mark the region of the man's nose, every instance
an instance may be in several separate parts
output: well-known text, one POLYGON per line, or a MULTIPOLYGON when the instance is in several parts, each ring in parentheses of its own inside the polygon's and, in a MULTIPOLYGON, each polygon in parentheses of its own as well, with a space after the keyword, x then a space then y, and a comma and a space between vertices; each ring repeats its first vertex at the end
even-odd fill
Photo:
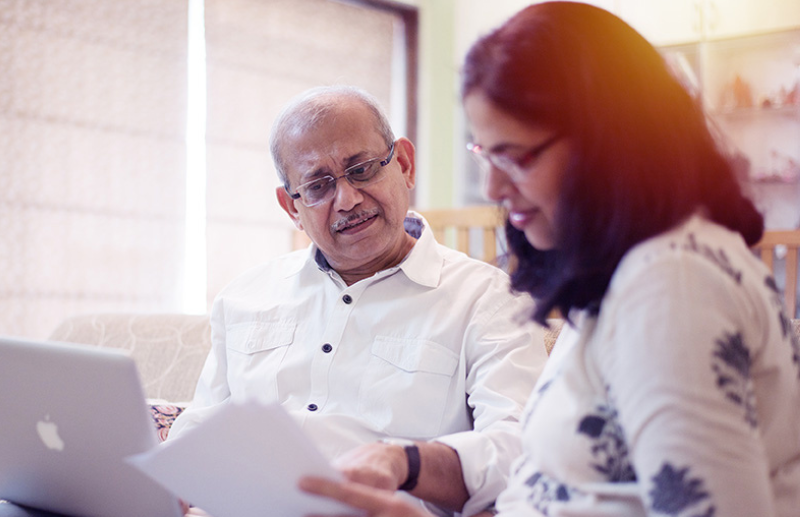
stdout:
POLYGON ((348 182, 346 178, 342 177, 336 183, 336 189, 334 195, 334 208, 338 211, 349 211, 362 202, 364 197, 360 190, 355 188, 348 182))

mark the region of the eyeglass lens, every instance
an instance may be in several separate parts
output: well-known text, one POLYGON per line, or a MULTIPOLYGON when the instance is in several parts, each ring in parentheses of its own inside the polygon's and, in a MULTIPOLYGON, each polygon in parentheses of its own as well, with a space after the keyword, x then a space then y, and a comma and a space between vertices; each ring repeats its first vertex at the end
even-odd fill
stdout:
POLYGON ((492 166, 506 173, 515 181, 521 181, 526 176, 526 169, 532 165, 541 155, 561 138, 560 133, 552 136, 537 146, 531 148, 520 157, 516 159, 506 155, 484 151, 480 145, 468 144, 467 148, 477 163, 484 178, 492 166))
POLYGON ((361 189, 378 182, 385 177, 384 168, 392 159, 394 152, 394 145, 391 145, 387 159, 376 158, 354 165, 346 169, 341 177, 335 178, 329 175, 298 186, 297 193, 305 206, 311 207, 327 201, 333 197, 337 181, 344 177, 353 188, 361 189))
POLYGON ((298 192, 308 207, 325 201, 332 196, 335 191, 335 185, 338 180, 345 178, 352 187, 359 189, 374 183, 382 177, 377 174, 382 170, 378 158, 367 163, 361 164, 353 170, 349 170, 343 175, 337 178, 326 176, 308 183, 298 188, 298 192))

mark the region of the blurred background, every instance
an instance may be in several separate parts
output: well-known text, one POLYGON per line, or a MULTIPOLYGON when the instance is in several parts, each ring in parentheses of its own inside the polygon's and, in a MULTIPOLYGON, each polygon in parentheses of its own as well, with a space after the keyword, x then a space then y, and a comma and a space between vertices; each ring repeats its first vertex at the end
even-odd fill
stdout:
MULTIPOLYGON (((469 138, 458 98, 458 67, 471 42, 531 2, 509 0, 0 0, 0 334, 45 338, 66 316, 103 312, 206 312, 217 291, 243 270, 291 249, 293 226, 273 198, 277 182, 267 147, 271 123, 285 102, 304 89, 324 84, 354 84, 372 93, 385 105, 397 134, 409 136, 417 145, 418 184, 413 205, 421 209, 482 204, 476 172, 463 147, 469 138)), ((766 215, 769 229, 800 228, 800 0, 599 0, 590 2, 620 15, 660 48, 676 74, 707 108, 724 144, 737 161, 743 182, 766 215)))

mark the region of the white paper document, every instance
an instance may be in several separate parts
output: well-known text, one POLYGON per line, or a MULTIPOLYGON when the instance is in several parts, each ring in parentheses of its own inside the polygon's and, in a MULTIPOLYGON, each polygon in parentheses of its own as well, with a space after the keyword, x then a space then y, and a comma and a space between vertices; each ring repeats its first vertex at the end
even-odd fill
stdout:
POLYGON ((173 441, 169 441, 148 452, 127 459, 131 463, 182 499, 202 509, 215 517, 301 517, 311 514, 339 514, 358 515, 358 511, 337 502, 303 493, 296 487, 300 478, 307 475, 343 479, 281 405, 262 405, 254 402, 243 404, 228 404, 204 422, 173 441))

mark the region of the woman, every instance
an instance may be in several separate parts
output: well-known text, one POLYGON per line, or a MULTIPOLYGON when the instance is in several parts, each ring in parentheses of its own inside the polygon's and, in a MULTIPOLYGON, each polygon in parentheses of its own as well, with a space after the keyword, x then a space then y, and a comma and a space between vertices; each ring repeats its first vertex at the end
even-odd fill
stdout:
MULTIPOLYGON (((701 110, 668 71, 657 51, 632 29, 610 13, 583 3, 555 2, 530 6, 474 45, 465 61, 461 94, 475 140, 470 149, 485 163, 487 195, 508 208, 507 240, 519 264, 511 279, 514 289, 531 293, 539 302, 533 318, 542 323, 554 308, 569 318, 525 411, 522 437, 524 450, 496 507, 501 516, 796 516, 800 503, 800 352, 769 271, 748 251, 763 233, 763 218, 743 194, 728 161, 717 148, 701 110)), ((379 517, 421 515, 393 496, 354 485, 309 479, 301 485, 307 490, 339 499, 379 517)))

